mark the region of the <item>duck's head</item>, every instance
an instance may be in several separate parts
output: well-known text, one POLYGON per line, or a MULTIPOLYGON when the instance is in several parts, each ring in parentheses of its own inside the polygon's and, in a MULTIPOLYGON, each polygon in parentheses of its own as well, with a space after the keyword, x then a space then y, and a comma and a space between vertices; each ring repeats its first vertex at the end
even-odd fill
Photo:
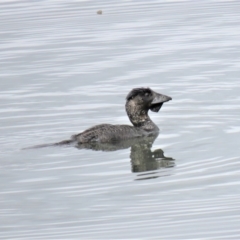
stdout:
POLYGON ((154 112, 158 112, 161 108, 163 104, 164 103, 168 101, 172 100, 172 98, 168 96, 158 93, 154 91, 149 88, 133 88, 129 93, 126 98, 128 104, 135 106, 144 110, 148 111, 149 109, 154 112))

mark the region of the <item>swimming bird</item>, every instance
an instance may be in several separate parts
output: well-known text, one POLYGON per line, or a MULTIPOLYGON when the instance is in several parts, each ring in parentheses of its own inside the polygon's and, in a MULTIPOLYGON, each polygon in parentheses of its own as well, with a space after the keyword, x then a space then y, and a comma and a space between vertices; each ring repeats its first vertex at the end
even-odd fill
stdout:
POLYGON ((63 145, 72 143, 76 143, 78 145, 89 143, 116 143, 116 142, 133 138, 136 138, 148 136, 152 136, 158 134, 159 130, 158 126, 149 118, 148 111, 150 110, 154 112, 158 112, 161 108, 163 104, 168 101, 172 100, 172 98, 168 96, 158 93, 149 88, 133 88, 128 94, 126 98, 126 102, 125 107, 127 114, 133 126, 127 125, 100 124, 90 128, 78 134, 72 136, 71 139, 62 141, 57 143, 39 145, 30 148, 37 148, 42 147, 63 145))

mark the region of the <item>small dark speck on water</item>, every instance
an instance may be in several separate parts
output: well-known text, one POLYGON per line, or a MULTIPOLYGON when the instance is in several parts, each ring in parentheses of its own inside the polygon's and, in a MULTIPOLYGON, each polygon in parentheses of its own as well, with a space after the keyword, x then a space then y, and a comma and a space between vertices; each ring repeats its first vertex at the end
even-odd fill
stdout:
POLYGON ((102 10, 98 10, 97 13, 99 15, 103 14, 102 13, 102 10))

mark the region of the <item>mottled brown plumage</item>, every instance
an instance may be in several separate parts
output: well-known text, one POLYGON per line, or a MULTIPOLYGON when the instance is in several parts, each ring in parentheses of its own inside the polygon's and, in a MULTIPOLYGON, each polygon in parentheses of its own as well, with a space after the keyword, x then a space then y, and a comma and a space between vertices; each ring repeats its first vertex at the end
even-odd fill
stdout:
POLYGON ((158 112, 162 106, 164 102, 171 100, 171 97, 166 96, 155 92, 149 88, 135 88, 127 95, 125 108, 128 116, 133 126, 125 125, 119 125, 103 124, 97 125, 86 130, 78 134, 72 136, 70 140, 66 140, 58 143, 40 145, 35 147, 40 147, 62 145, 69 144, 75 142, 79 145, 80 144, 95 142, 100 143, 112 143, 128 139, 154 135, 158 133, 159 129, 157 125, 153 123, 148 114, 149 109, 154 112, 158 112))
POLYGON ((158 112, 164 102, 171 100, 171 98, 167 96, 157 93, 148 88, 135 88, 127 95, 125 108, 129 118, 133 125, 134 126, 125 125, 121 125, 101 124, 90 128, 79 134, 72 136, 72 140, 79 143, 96 142, 104 143, 105 142, 114 142, 126 139, 147 136, 154 134, 160 130, 152 121, 149 117, 148 114, 149 109, 153 111, 158 112))

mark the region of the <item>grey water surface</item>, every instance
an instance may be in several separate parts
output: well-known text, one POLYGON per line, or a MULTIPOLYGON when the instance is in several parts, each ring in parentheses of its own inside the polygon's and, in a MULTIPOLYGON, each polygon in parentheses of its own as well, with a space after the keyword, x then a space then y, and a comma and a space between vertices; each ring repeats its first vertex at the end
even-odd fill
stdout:
POLYGON ((189 2, 167 1, 1 1, 0 6, 0 213, 0 239, 232 239, 240 239, 240 26, 240 3, 236 1, 195 1, 189 2), (132 143, 110 151, 94 151, 90 149, 79 149, 72 146, 21 150, 22 148, 34 145, 61 141, 94 125, 102 123, 130 124, 124 108, 126 94, 134 87, 150 87, 154 90, 172 97, 173 101, 164 104, 159 113, 150 113, 151 118, 162 129, 155 141, 132 143), (96 13, 102 9, 102 16, 96 13))

